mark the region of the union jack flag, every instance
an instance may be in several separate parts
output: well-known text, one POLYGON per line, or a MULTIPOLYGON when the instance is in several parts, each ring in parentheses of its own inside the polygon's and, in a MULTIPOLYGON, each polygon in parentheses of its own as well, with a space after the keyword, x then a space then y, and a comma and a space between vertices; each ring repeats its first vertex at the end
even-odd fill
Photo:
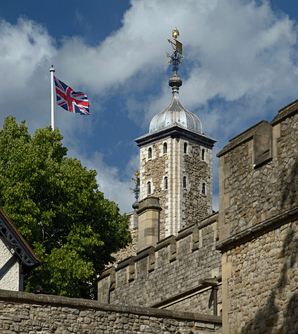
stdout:
POLYGON ((73 113, 78 113, 82 115, 90 115, 89 108, 89 102, 87 97, 85 93, 80 92, 76 92, 71 88, 61 81, 55 77, 54 77, 56 89, 57 100, 57 104, 66 110, 73 113))

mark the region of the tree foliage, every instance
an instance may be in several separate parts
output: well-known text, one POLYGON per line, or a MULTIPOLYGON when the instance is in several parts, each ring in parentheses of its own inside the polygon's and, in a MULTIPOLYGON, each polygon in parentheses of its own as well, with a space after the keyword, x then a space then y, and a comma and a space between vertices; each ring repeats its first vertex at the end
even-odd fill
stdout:
POLYGON ((28 132, 24 120, 19 126, 12 116, 5 119, 4 127, 0 132, 0 204, 22 235, 42 261, 43 265, 33 270, 25 282, 27 291, 31 291, 35 285, 39 284, 51 293, 74 297, 92 298, 96 297, 96 286, 97 276, 104 266, 113 260, 110 254, 117 251, 131 241, 128 226, 127 216, 120 216, 118 207, 115 203, 104 198, 103 193, 99 191, 95 176, 97 172, 83 168, 79 160, 66 157, 67 150, 61 142, 62 137, 58 129, 53 130, 49 126, 36 131, 32 137, 28 132))

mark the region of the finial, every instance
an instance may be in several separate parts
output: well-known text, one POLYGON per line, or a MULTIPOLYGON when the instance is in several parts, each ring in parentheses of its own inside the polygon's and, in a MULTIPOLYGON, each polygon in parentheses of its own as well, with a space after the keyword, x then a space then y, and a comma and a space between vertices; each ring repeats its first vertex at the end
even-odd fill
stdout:
POLYGON ((185 58, 183 54, 182 53, 182 43, 181 43, 176 39, 178 38, 180 34, 178 29, 176 28, 172 31, 172 35, 173 39, 172 40, 168 39, 168 41, 172 46, 174 50, 173 54, 169 55, 171 54, 167 53, 167 57, 171 59, 166 62, 167 65, 171 63, 173 65, 173 69, 174 75, 178 71, 179 67, 179 64, 183 65, 183 63, 182 59, 184 59, 185 58))
POLYGON ((135 173, 135 178, 132 178, 132 179, 135 183, 135 187, 132 189, 130 188, 135 195, 135 197, 136 201, 134 202, 132 206, 134 210, 137 210, 139 206, 139 202, 138 202, 140 190, 140 181, 138 169, 137 169, 135 173))

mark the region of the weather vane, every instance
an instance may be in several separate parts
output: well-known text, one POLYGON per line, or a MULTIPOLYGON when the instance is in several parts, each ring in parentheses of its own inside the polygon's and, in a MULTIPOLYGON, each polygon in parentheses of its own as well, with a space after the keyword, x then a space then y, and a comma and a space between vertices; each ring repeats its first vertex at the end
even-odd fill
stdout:
POLYGON ((133 208, 136 210, 138 207, 139 206, 138 203, 140 191, 140 181, 138 169, 137 169, 135 173, 135 178, 133 178, 131 179, 135 182, 135 186, 132 190, 132 188, 130 188, 135 195, 136 202, 133 204, 133 208))
POLYGON ((173 38, 172 40, 168 39, 168 41, 172 46, 174 50, 174 51, 171 55, 168 53, 167 52, 167 57, 171 59, 166 62, 166 65, 171 64, 173 65, 173 72, 177 72, 179 68, 179 64, 181 64, 183 67, 183 61, 182 61, 185 57, 182 53, 182 43, 180 43, 177 39, 179 36, 179 31, 176 27, 172 32, 172 36, 173 38))

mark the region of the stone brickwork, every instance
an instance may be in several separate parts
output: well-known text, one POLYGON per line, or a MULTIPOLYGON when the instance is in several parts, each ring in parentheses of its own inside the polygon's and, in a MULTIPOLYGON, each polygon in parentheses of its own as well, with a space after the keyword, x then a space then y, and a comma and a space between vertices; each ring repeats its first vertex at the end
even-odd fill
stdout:
POLYGON ((212 213, 212 149, 197 144, 188 140, 177 138, 167 138, 153 144, 141 147, 140 154, 140 188, 141 200, 148 196, 148 182, 151 182, 151 195, 159 198, 159 202, 162 208, 160 215, 160 240, 171 235, 176 235, 179 230, 204 218, 212 213), (205 194, 202 193, 203 182, 205 185, 205 194), (164 154, 164 145, 167 144, 167 152, 164 154), (186 176, 186 187, 184 187, 183 180, 186 176), (151 150, 152 155, 149 159, 148 150, 151 150), (202 150, 204 150, 204 160, 202 160, 202 150), (165 177, 167 177, 167 190, 165 184, 165 177), (183 149, 185 144, 187 145, 187 150, 183 149))
MULTIPOLYGON (((256 135, 258 128, 262 126, 263 121, 231 140, 229 144, 218 154, 219 158, 219 212, 220 240, 228 237, 291 208, 297 205, 298 199, 298 116, 297 111, 293 113, 283 121, 279 122, 280 118, 286 116, 292 110, 286 109, 280 111, 279 117, 272 122, 268 129, 272 138, 272 143, 268 146, 268 150, 272 150, 270 159, 263 165, 254 167, 256 161, 255 156, 257 152, 257 148, 260 143, 259 136, 256 135)), ((297 108, 297 101, 293 107, 297 108)), ((266 147, 263 152, 266 153, 266 147)))
POLYGON ((298 268, 297 264, 298 252, 298 235, 297 220, 264 234, 258 238, 240 245, 230 250, 225 254, 226 262, 231 264, 231 268, 230 277, 227 282, 228 287, 229 315, 228 324, 229 322, 230 333, 239 333, 243 334, 258 333, 276 333, 293 334, 298 333, 298 268))
POLYGON ((189 143, 189 153, 183 155, 184 164, 183 172, 187 177, 187 188, 183 190, 183 220, 186 226, 194 223, 198 220, 200 221, 212 213, 212 169, 212 150, 202 146, 193 143, 189 143), (204 150, 204 160, 202 160, 202 150, 204 150), (205 185, 205 193, 203 193, 203 182, 205 185))
POLYGON ((137 252, 138 248, 138 229, 136 228, 130 230, 132 241, 132 243, 131 243, 124 248, 119 251, 120 252, 114 253, 112 255, 116 260, 117 263, 122 261, 127 258, 131 256, 135 256, 137 252))
POLYGON ((298 238, 297 224, 298 214, 298 100, 280 110, 271 123, 262 121, 231 140, 229 144, 218 154, 219 158, 219 242, 217 246, 222 252, 222 286, 223 334, 294 333, 298 333, 298 272, 297 268, 298 238))
MULTIPOLYGON (((213 315, 214 313, 214 299, 212 286, 207 288, 203 288, 196 293, 189 296, 179 298, 178 300, 171 302, 164 306, 159 308, 187 312, 193 312, 202 314, 206 314, 213 315)), ((222 304, 221 295, 221 288, 217 293, 217 315, 221 315, 222 304)))
MULTIPOLYGON (((179 308, 179 302, 175 303, 175 309, 183 310, 183 303, 188 310, 186 299, 194 295, 192 291, 182 297, 179 295, 192 289, 202 289, 207 287, 202 285, 201 281, 208 278, 221 277, 221 258, 220 253, 215 250, 217 235, 217 215, 215 214, 202 221, 199 226, 195 224, 179 232, 177 237, 171 236, 157 243, 156 247, 150 247, 138 253, 136 257, 132 257, 123 261, 118 264, 117 268, 106 270, 109 272, 103 274, 99 282, 99 293, 98 300, 102 302, 106 302, 110 299, 111 304, 136 305, 150 307, 171 299, 171 304, 176 297, 182 302, 179 308), (110 283, 114 281, 115 285, 110 283)), ((196 304, 196 309, 211 315, 212 311, 208 305, 210 297, 210 291, 208 296, 202 296, 200 304, 196 304)))
MULTIPOLYGON (((167 200, 168 192, 169 191, 165 189, 163 180, 166 176, 170 179, 169 170, 166 171, 166 166, 169 165, 169 154, 163 154, 163 143, 167 143, 167 150, 171 150, 171 142, 172 141, 168 140, 141 148, 140 153, 140 199, 142 200, 148 196, 148 182, 151 182, 151 194, 159 198, 159 204, 163 209, 160 213, 160 239, 163 239, 165 237, 166 231, 165 221, 167 217, 168 213, 167 200), (148 151, 149 147, 152 151, 152 158, 148 158, 148 151)), ((169 185, 170 187, 170 180, 169 185)))
POLYGON ((220 317, 164 310, 135 307, 116 306, 101 304, 95 301, 91 301, 82 299, 73 299, 57 296, 35 295, 26 293, 14 292, 0 290, 0 332, 3 334, 15 334, 19 333, 34 334, 41 333, 54 334, 62 334, 75 333, 79 334, 88 333, 98 334, 111 333, 155 333, 159 334, 170 333, 178 333, 185 334, 189 333, 216 334, 221 333, 221 321, 220 317))

